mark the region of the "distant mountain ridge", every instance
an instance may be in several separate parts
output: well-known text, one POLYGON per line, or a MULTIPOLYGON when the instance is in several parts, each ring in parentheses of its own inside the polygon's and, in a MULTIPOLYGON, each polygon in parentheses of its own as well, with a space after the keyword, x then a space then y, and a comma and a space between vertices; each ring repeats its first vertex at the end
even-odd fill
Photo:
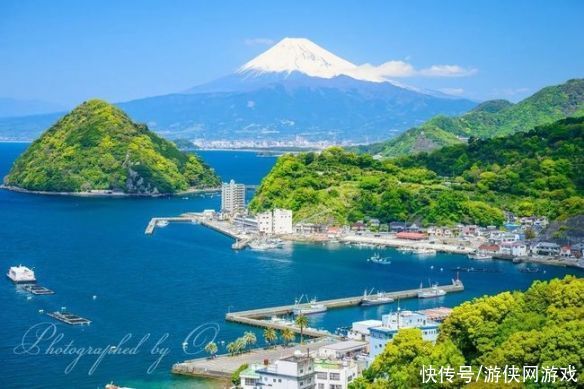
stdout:
MULTIPOLYGON (((324 140, 342 142, 370 142, 380 140, 416 125, 438 114, 454 115, 464 113, 477 104, 465 99, 403 86, 380 78, 333 54, 306 39, 287 38, 245 64, 232 74, 189 89, 181 93, 145 98, 117 104, 136 121, 147 123, 149 127, 167 138, 251 140, 290 140, 301 137, 311 141, 324 140)), ((12 118, 0 121, 0 138, 32 138, 58 117, 53 114, 24 118, 12 118)))
POLYGON ((528 130, 536 126, 543 125, 571 116, 584 116, 584 79, 573 79, 559 85, 546 87, 529 97, 516 104, 503 100, 493 100, 482 103, 462 116, 451 117, 440 115, 429 120, 420 126, 410 129, 399 136, 390 140, 357 148, 358 150, 388 157, 396 157, 423 152, 427 152, 446 146, 463 143, 462 138, 474 137, 485 138, 507 135, 528 130))

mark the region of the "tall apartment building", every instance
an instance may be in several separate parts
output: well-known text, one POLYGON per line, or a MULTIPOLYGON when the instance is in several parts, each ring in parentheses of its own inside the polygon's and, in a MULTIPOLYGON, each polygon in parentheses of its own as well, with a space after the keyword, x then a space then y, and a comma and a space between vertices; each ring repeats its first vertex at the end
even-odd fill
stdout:
POLYGON ((245 210, 245 185, 236 183, 232 180, 228 183, 223 183, 221 192, 222 196, 221 207, 221 211, 230 213, 245 210))

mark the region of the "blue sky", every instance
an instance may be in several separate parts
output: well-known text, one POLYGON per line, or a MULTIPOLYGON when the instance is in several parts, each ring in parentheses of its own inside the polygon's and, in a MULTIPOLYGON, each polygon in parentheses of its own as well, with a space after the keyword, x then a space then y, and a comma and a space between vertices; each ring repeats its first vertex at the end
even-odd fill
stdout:
POLYGON ((379 65, 388 61, 402 61, 418 69, 426 69, 434 65, 456 65, 470 72, 458 76, 442 77, 416 73, 395 80, 418 87, 445 90, 478 100, 504 98, 516 101, 545 86, 584 76, 584 35, 581 21, 584 14, 584 1, 323 1, 140 1, 5 1, 0 1, 0 96, 26 99, 35 98, 72 106, 90 97, 100 97, 114 102, 179 91, 229 73, 285 36, 305 37, 334 53, 354 63, 379 65))

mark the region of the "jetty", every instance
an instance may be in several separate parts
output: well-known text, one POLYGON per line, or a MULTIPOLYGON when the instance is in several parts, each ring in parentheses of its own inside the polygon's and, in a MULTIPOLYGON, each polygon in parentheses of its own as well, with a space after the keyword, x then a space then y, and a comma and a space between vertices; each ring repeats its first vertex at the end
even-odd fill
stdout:
POLYGON ((64 311, 57 311, 53 312, 47 313, 47 315, 67 324, 72 325, 90 325, 91 321, 87 319, 71 313, 64 311))
MULTIPOLYGON (((226 314, 226 321, 255 326, 255 327, 281 329, 288 328, 299 334, 300 328, 290 323, 274 320, 265 320, 268 318, 291 315, 294 309, 298 307, 302 307, 307 304, 302 304, 298 305, 287 305, 236 312, 230 312, 226 314)), ((384 293, 384 296, 390 297, 395 300, 401 300, 418 297, 418 293, 423 292, 431 292, 437 288, 443 290, 447 293, 460 292, 464 290, 464 284, 459 280, 453 280, 452 284, 431 287, 389 292, 384 293)), ((358 296, 341 298, 321 301, 317 303, 325 305, 329 309, 345 308, 360 305, 363 300, 363 295, 358 296)), ((314 337, 333 336, 327 331, 309 328, 304 328, 303 333, 308 336, 314 337)))
POLYGON ((175 217, 155 217, 150 220, 145 230, 145 234, 149 235, 153 234, 155 229, 159 223, 183 222, 193 222, 197 223, 198 221, 196 214, 190 214, 188 215, 183 215, 175 217))

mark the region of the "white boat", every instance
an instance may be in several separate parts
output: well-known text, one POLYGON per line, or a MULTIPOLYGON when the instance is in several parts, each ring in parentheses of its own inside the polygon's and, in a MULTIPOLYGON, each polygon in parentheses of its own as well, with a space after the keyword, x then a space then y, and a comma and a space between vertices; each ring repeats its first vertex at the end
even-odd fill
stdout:
POLYGON ((308 315, 326 312, 327 310, 327 306, 321 303, 318 303, 315 298, 304 304, 301 304, 302 297, 296 301, 293 309, 293 313, 295 316, 304 315, 308 315))
POLYGON ((35 275, 34 271, 25 266, 19 265, 10 267, 7 273, 8 278, 15 283, 35 283, 36 281, 35 275))
POLYGON ((468 258, 470 259, 479 260, 486 260, 493 259, 492 255, 482 252, 478 252, 474 253, 468 254, 468 258))
POLYGON ((417 248, 412 250, 413 253, 420 256, 427 256, 436 255, 436 251, 435 249, 425 248, 417 248))
MULTIPOLYGON (((418 298, 433 298, 440 297, 446 295, 446 291, 443 290, 438 288, 437 284, 432 285, 432 286, 430 290, 420 290, 417 295, 418 298)), ((422 285, 420 285, 420 289, 422 289, 422 285)))
POLYGON ((393 298, 388 296, 381 292, 376 293, 378 294, 372 294, 370 291, 369 294, 367 290, 364 293, 363 300, 362 298, 361 305, 364 306, 371 306, 391 303, 395 301, 393 298))
POLYGON ((165 227, 169 225, 169 222, 166 220, 159 220, 156 222, 156 226, 159 227, 165 227))
POLYGON ((366 260, 369 262, 373 262, 374 263, 386 265, 391 264, 391 259, 390 261, 389 257, 382 257, 378 254, 380 253, 376 253, 366 260))
POLYGON ((261 240, 263 239, 259 239, 257 240, 253 240, 248 243, 249 247, 254 250, 265 250, 281 248, 283 247, 283 241, 279 239, 269 239, 261 240))
POLYGON ((410 253, 414 250, 411 248, 405 247, 401 247, 396 250, 402 253, 410 253))

